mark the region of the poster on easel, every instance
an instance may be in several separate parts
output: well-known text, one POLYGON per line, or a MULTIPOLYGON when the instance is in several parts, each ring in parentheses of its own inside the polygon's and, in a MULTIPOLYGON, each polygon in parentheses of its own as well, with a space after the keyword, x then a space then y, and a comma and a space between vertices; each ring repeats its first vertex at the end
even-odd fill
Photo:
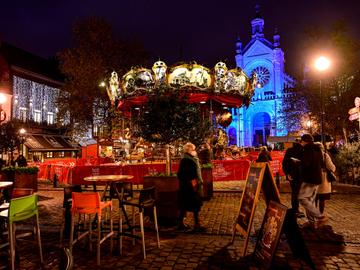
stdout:
POLYGON ((262 224, 258 236, 253 255, 255 260, 265 269, 269 269, 271 265, 272 261, 278 245, 279 239, 281 235, 287 211, 287 207, 279 203, 272 201, 270 201, 266 210, 262 224))
POLYGON ((260 191, 262 190, 264 195, 267 206, 270 202, 270 200, 280 203, 280 194, 277 187, 270 167, 268 163, 255 163, 250 166, 246 182, 240 202, 240 206, 237 218, 235 222, 233 231, 232 242, 233 243, 235 238, 236 232, 239 232, 241 236, 245 238, 243 251, 241 256, 245 256, 247 248, 249 237, 251 231, 252 223, 257 204, 259 200, 260 191))

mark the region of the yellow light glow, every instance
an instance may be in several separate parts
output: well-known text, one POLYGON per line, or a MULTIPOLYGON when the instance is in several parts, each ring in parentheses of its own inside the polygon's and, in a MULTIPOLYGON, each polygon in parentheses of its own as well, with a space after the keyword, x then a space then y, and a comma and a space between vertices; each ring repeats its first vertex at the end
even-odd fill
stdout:
POLYGON ((4 94, 0 93, 0 104, 4 104, 6 101, 6 96, 4 94))
POLYGON ((306 123, 306 125, 309 129, 310 128, 312 123, 311 122, 309 119, 306 123))
POLYGON ((106 85, 104 81, 103 81, 101 82, 100 82, 99 86, 101 87, 105 87, 106 85))
POLYGON ((322 56, 318 58, 317 58, 315 62, 315 68, 320 71, 323 71, 328 69, 330 65, 330 60, 327 58, 323 56, 322 56))
POLYGON ((23 128, 22 127, 19 131, 20 134, 22 135, 26 133, 26 130, 23 128))

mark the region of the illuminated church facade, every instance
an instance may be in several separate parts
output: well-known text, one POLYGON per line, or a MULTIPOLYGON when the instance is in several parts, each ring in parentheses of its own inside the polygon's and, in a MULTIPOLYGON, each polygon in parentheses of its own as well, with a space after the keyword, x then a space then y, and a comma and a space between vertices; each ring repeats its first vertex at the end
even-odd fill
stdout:
POLYGON ((280 46, 280 36, 275 29, 272 42, 266 39, 264 35, 264 20, 257 9, 255 18, 251 21, 252 33, 251 40, 243 47, 239 37, 236 43, 236 53, 235 58, 237 67, 243 69, 248 76, 255 72, 258 77, 258 83, 254 95, 248 108, 233 108, 231 112, 233 116, 233 120, 227 131, 229 136, 230 144, 236 144, 242 146, 255 146, 266 145, 269 136, 282 136, 287 135, 287 131, 280 119, 282 111, 282 103, 284 90, 294 87, 295 81, 285 73, 284 66, 284 53, 280 46))

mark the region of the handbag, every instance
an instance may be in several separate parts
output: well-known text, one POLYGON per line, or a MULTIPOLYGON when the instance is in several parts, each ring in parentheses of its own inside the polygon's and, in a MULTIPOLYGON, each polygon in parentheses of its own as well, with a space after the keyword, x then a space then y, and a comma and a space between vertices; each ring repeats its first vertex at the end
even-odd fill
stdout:
POLYGON ((337 177, 334 172, 330 171, 331 170, 326 169, 327 177, 328 181, 331 182, 337 181, 337 177))
POLYGON ((193 190, 193 191, 197 192, 198 190, 198 180, 196 179, 192 179, 191 182, 193 190))
POLYGON ((335 173, 330 170, 326 168, 326 163, 325 165, 326 156, 324 152, 323 159, 324 167, 326 171, 326 175, 327 179, 329 182, 333 182, 337 181, 337 177, 335 173))

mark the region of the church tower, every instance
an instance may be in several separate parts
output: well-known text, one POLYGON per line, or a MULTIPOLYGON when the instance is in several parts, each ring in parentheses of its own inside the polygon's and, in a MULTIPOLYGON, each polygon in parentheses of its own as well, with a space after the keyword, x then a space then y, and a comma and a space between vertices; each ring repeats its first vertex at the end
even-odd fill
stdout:
POLYGON ((284 72, 284 53, 280 46, 280 35, 275 28, 272 42, 266 39, 264 33, 264 20, 260 14, 260 8, 258 4, 255 8, 255 18, 251 21, 252 33, 250 41, 243 47, 239 37, 236 42, 236 53, 235 58, 237 67, 242 68, 249 77, 255 72, 258 77, 258 81, 256 89, 250 105, 248 108, 233 109, 233 122, 228 128, 228 133, 232 134, 236 133, 236 144, 243 146, 253 146, 266 145, 268 136, 282 136, 287 135, 287 131, 281 123, 279 117, 282 112, 282 101, 283 89, 294 86, 294 80, 284 72))

